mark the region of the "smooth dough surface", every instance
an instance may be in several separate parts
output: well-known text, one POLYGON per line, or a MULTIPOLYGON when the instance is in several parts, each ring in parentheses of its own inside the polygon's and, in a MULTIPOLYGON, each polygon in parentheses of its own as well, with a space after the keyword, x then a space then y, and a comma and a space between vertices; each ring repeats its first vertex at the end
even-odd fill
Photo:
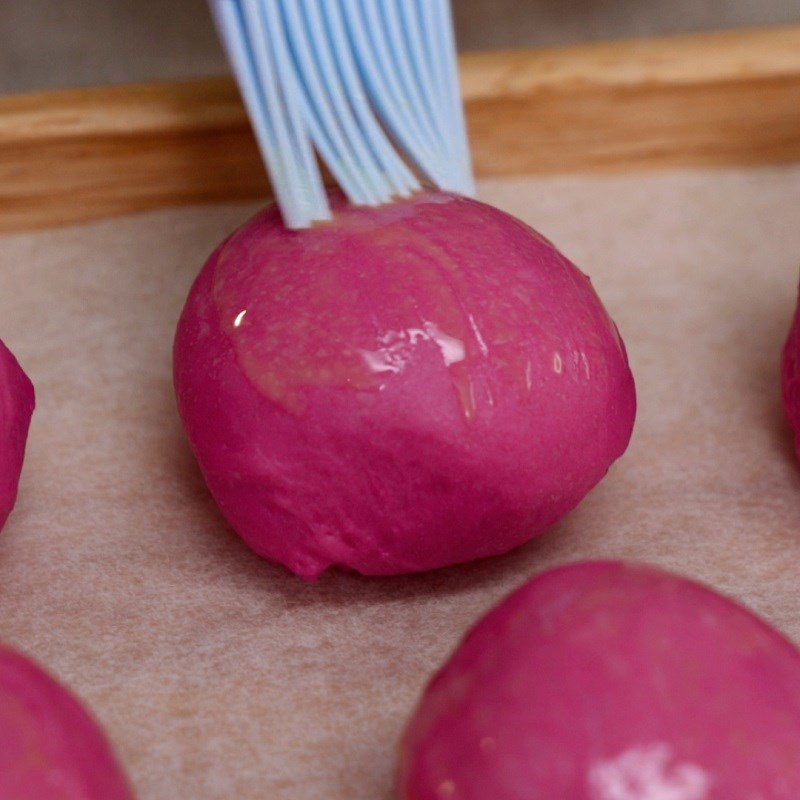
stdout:
POLYGON ((74 697, 33 663, 19 654, 0 646, 0 800, 132 800, 133 796, 103 734, 74 697))
POLYGON ((784 412, 795 435, 795 448, 800 458, 800 300, 799 300, 787 339, 783 348, 781 368, 782 376, 782 396, 784 412))
POLYGON ((33 386, 27 376, 6 346, 0 340, 0 528, 2 528, 15 503, 23 461, 29 426, 35 403, 33 386))
POLYGON ((255 551, 310 579, 332 564, 374 575, 415 572, 505 552, 547 529, 582 499, 626 448, 635 418, 634 384, 621 338, 586 276, 529 226, 489 205, 447 194, 430 192, 378 209, 350 208, 334 195, 335 221, 304 231, 286 231, 274 207, 258 214, 217 249, 194 284, 179 323, 174 350, 175 383, 181 416, 206 480, 225 517, 255 551))
POLYGON ((405 734, 399 773, 399 800, 662 800, 796 800, 800 795, 800 654, 793 645, 747 610, 701 585, 649 567, 614 562, 585 562, 554 569, 531 580, 479 621, 428 686, 405 734))

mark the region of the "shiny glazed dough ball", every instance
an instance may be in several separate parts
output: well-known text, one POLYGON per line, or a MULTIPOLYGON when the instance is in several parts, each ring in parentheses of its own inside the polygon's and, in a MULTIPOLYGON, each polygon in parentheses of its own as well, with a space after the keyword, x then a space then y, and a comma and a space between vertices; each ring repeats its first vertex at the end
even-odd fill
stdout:
POLYGON ((428 686, 404 736, 399 773, 399 800, 661 800, 795 800, 800 797, 800 654, 794 646, 744 608, 695 583, 647 567, 612 563, 584 563, 553 570, 533 579, 481 619, 428 686))
POLYGON ((35 403, 33 385, 10 352, 0 340, 0 529, 2 527, 15 504, 29 426, 35 403))
POLYGON ((0 800, 132 800, 133 795, 102 733, 75 698, 29 660, 10 650, 0 647, 0 800))
POLYGON ((516 219, 484 203, 430 191, 378 209, 348 207, 334 194, 335 220, 304 231, 285 230, 274 207, 261 212, 224 242, 209 259, 191 290, 178 327, 174 352, 175 385, 181 417, 209 488, 230 524, 256 552, 311 580, 332 564, 375 576, 426 570, 508 551, 548 528, 582 499, 627 447, 635 415, 635 390, 623 343, 587 278, 539 234, 516 219))

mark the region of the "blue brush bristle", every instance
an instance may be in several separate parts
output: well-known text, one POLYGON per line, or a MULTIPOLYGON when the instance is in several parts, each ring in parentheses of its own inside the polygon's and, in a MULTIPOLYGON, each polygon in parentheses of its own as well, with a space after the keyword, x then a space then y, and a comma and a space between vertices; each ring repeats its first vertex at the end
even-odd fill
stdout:
POLYGON ((375 206, 410 194, 421 186, 410 165, 426 180, 442 189, 470 195, 474 190, 457 70, 456 54, 449 0, 210 0, 211 9, 239 86, 286 225, 297 229, 331 218, 317 157, 323 161, 352 204, 375 206))

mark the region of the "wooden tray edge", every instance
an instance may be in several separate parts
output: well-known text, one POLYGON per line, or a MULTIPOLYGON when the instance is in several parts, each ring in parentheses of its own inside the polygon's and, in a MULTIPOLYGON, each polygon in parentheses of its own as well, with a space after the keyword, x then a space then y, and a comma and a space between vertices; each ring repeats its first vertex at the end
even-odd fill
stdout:
MULTIPOLYGON (((461 58, 462 80, 476 171, 481 176, 680 166, 776 163, 800 160, 800 25, 526 51, 467 54, 461 58)), ((190 81, 70 90, 0 98, 0 232, 55 226, 168 205, 264 197, 270 192, 234 84, 226 77, 190 81)))

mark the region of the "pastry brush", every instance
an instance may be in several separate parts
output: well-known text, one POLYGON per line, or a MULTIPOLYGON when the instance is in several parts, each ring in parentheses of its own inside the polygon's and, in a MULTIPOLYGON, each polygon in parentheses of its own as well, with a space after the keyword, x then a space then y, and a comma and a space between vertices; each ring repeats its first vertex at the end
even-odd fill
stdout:
POLYGON ((471 195, 474 187, 458 80, 455 41, 449 0, 209 0, 216 26, 236 78, 286 226, 299 229, 332 217, 319 164, 323 162, 352 204, 376 206, 419 190, 423 182, 447 191, 471 195))

